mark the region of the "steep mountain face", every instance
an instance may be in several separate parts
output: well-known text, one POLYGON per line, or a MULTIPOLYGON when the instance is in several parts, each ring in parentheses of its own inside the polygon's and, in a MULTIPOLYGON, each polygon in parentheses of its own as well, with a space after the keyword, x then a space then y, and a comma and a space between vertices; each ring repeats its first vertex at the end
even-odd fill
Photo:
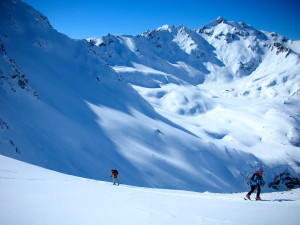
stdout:
POLYGON ((287 174, 294 182, 288 184, 288 188, 299 185, 300 163, 299 79, 300 70, 299 63, 300 41, 291 41, 277 34, 259 31, 244 23, 233 22, 220 18, 198 30, 192 30, 185 27, 164 26, 137 36, 113 35, 85 40, 73 40, 53 29, 46 17, 20 0, 0 1, 0 150, 1 154, 62 172, 97 179, 108 180, 111 168, 119 169, 121 182, 141 186, 223 192, 244 190, 247 186, 246 181, 251 172, 257 169, 264 169, 270 188, 285 189, 278 186, 280 174, 287 174))
POLYGON ((56 31, 50 26, 48 20, 42 15, 21 1, 1 1, 1 45, 1 67, 0 72, 1 92, 1 153, 19 159, 53 169, 82 176, 106 178, 105 170, 109 171, 112 166, 116 166, 117 159, 126 166, 125 160, 115 149, 114 144, 101 129, 97 122, 99 119, 93 109, 98 107, 120 110, 126 115, 134 111, 153 119, 160 117, 130 86, 119 79, 118 75, 90 52, 85 41, 75 41, 56 31))

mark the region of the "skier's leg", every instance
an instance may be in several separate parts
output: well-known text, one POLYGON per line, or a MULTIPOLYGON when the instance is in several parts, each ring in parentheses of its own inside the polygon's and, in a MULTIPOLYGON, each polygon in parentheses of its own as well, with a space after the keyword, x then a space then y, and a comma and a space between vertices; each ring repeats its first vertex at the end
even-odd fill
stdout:
POLYGON ((261 189, 259 184, 258 186, 257 184, 257 196, 259 199, 260 195, 261 189))
POLYGON ((253 193, 256 188, 256 186, 251 185, 251 189, 248 193, 248 197, 249 196, 253 193))

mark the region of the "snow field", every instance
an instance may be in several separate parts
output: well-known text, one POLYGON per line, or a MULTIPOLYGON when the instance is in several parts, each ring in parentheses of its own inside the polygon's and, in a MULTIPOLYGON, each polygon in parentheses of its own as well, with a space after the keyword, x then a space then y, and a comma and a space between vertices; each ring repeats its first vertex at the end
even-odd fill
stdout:
POLYGON ((149 88, 134 86, 135 89, 161 114, 200 137, 207 142, 212 142, 220 147, 225 146, 249 152, 265 160, 287 157, 286 153, 296 150, 297 148, 289 144, 287 136, 296 124, 291 116, 288 107, 282 108, 282 105, 272 99, 244 97, 237 97, 240 91, 239 82, 227 84, 223 84, 209 83, 196 86, 183 85, 179 86, 172 84, 165 85, 160 88, 149 88))
MULTIPOLYGON (((249 225, 264 225, 269 224, 280 225, 284 224, 293 225, 298 224, 300 205, 300 189, 285 192, 271 193, 263 193, 261 198, 266 201, 247 201, 243 200, 245 193, 226 194, 208 193, 201 193, 184 191, 138 187, 123 185, 115 186, 110 183, 76 177, 59 173, 41 168, 2 156, 0 156, 0 184, 1 188, 0 199, 0 223, 7 225, 29 224, 34 225, 99 225, 103 224, 118 225, 137 225, 141 224, 173 225, 192 224, 213 225, 238 225, 242 224, 249 225)), ((122 173, 119 177, 122 181, 122 173)))

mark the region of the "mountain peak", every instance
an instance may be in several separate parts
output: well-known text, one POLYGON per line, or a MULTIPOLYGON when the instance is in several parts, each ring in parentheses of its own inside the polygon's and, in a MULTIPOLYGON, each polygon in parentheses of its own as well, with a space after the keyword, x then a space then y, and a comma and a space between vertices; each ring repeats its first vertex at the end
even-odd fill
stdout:
POLYGON ((173 26, 171 26, 167 24, 165 25, 164 25, 158 28, 157 31, 169 30, 175 27, 173 26))
POLYGON ((221 23, 227 22, 227 20, 220 16, 215 20, 220 24, 221 23))
POLYGON ((217 25, 226 24, 230 25, 230 24, 227 20, 220 16, 218 18, 205 25, 199 30, 200 32, 200 33, 206 29, 210 28, 209 29, 219 26, 217 25))

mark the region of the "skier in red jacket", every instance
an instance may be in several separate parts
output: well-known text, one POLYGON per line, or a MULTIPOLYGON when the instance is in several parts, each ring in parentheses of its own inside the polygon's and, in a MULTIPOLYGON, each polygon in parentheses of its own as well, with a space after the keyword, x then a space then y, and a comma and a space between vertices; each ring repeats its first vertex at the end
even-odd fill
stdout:
POLYGON ((113 179, 113 184, 114 186, 117 182, 117 185, 119 185, 118 175, 118 171, 116 169, 112 169, 111 172, 111 176, 113 179))

